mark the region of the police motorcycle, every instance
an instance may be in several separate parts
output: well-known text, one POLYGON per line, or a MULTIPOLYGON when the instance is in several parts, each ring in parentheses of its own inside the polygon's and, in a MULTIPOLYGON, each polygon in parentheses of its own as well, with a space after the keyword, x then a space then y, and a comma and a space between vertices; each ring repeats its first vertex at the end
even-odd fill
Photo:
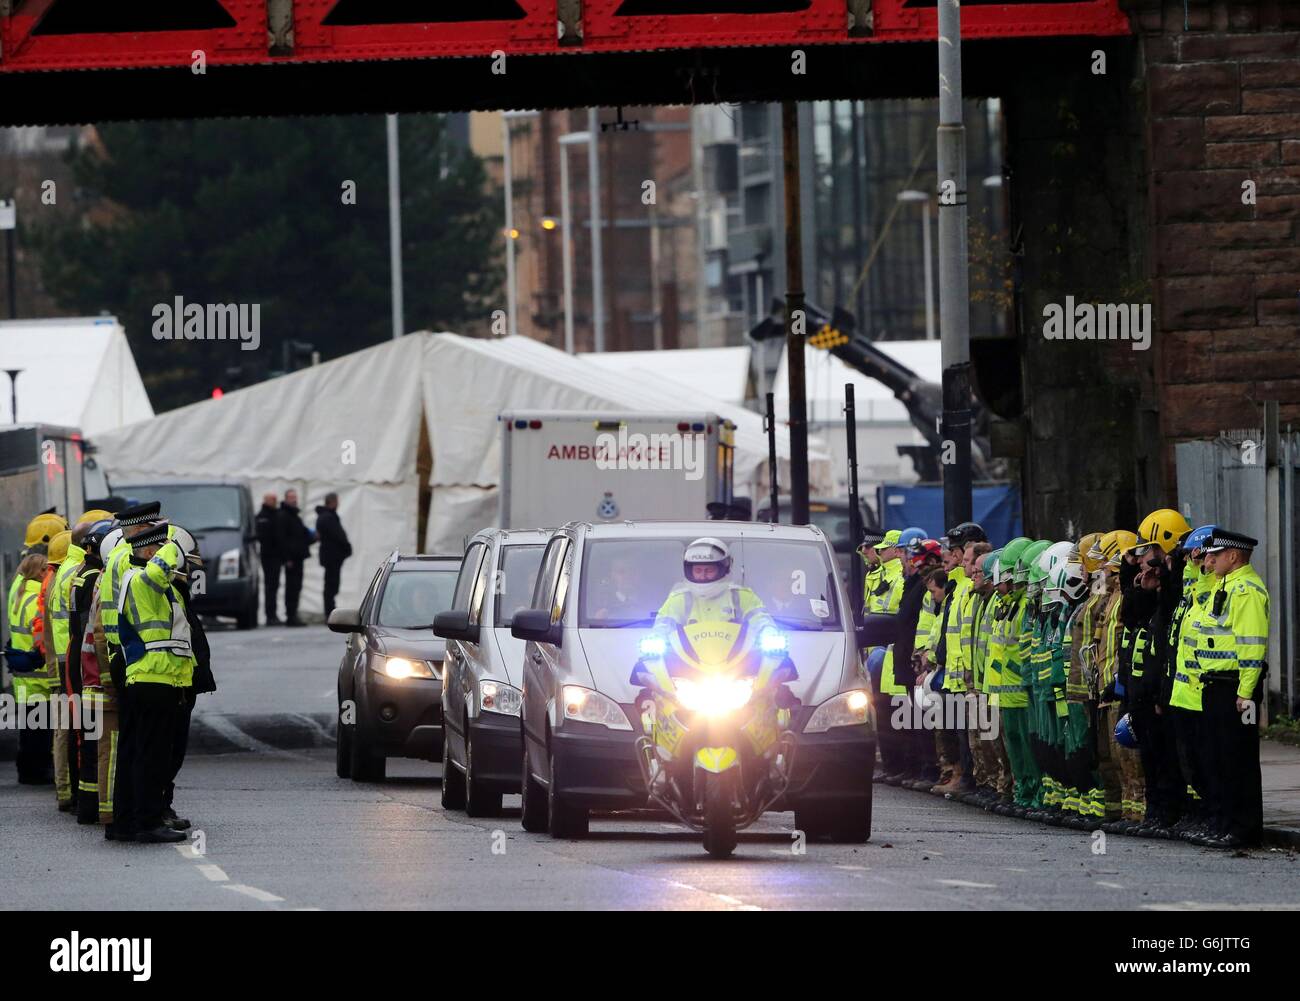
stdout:
POLYGON ((795 747, 791 709, 800 704, 786 684, 798 678, 785 636, 776 626, 712 621, 676 626, 670 634, 656 633, 642 639, 630 682, 643 688, 637 699, 644 733, 636 740, 638 759, 650 799, 694 831, 702 832, 705 851, 717 859, 730 856, 737 844, 737 832, 750 825, 785 792, 790 778, 795 747))

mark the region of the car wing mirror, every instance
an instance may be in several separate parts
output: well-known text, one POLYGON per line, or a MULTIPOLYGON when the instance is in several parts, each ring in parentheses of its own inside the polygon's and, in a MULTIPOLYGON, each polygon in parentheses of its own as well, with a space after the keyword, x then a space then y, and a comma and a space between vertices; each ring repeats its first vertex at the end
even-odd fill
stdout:
POLYGON ((511 634, 518 639, 549 643, 559 646, 561 632, 559 623, 552 623, 549 610, 529 608, 516 612, 512 619, 511 634))
POLYGON ((870 646, 884 646, 895 642, 897 638, 898 621, 896 615, 880 613, 872 613, 864 616, 863 625, 856 627, 857 640, 859 649, 870 646))
POLYGON ((469 622, 469 610, 450 610, 436 614, 433 621, 433 631, 436 636, 445 639, 457 640, 478 644, 480 636, 480 624, 469 622))
POLYGON ((334 632, 348 634, 362 632, 362 627, 359 609, 335 608, 329 615, 327 623, 329 629, 334 632))

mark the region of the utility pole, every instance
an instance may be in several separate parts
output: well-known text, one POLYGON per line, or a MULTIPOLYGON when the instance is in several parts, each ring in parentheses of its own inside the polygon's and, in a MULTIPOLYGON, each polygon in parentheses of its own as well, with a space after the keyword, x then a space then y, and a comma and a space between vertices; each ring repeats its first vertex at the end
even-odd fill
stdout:
POLYGON ((402 270, 399 149, 398 122, 396 114, 386 115, 390 238, 390 256, 392 311, 392 339, 399 339, 404 331, 404 315, 402 270))
POLYGON ((797 103, 787 100, 782 104, 784 201, 787 280, 786 305, 786 344, 787 348, 789 441, 791 470, 791 523, 797 525, 809 524, 809 484, 807 415, 804 352, 807 319, 804 301, 799 163, 800 157, 797 103))
POLYGON ((600 134, 597 108, 588 109, 588 162, 593 293, 592 298, 593 322, 593 350, 599 354, 605 350, 605 333, 604 276, 602 246, 602 221, 598 139, 600 134))
POLYGON ((16 219, 16 198, 12 198, 8 201, 0 201, 0 229, 5 230, 6 244, 6 260, 9 313, 10 319, 17 319, 16 288, 16 254, 15 241, 16 219))
POLYGON ((937 132, 938 172, 938 232, 943 412, 941 425, 945 528, 970 520, 972 512, 970 349, 969 340, 970 307, 968 277, 966 168, 962 97, 961 41, 959 0, 938 0, 938 20, 940 122, 937 132))

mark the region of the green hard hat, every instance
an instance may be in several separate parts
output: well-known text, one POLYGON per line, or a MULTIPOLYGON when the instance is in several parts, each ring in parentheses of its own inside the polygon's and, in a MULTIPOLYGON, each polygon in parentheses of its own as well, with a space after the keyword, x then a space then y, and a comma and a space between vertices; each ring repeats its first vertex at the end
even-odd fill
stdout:
POLYGON ((981 560, 980 567, 986 578, 992 580, 998 559, 1003 550, 999 549, 986 554, 981 560))
POLYGON ((996 584, 1009 579, 1015 567, 1017 559, 1024 548, 1033 542, 1026 537, 1018 537, 1008 542, 999 552, 995 567, 994 582, 996 584))
POLYGON ((1030 580, 1031 570, 1038 558, 1052 543, 1047 540, 1039 540, 1030 543, 1019 552, 1015 568, 1014 579, 1017 583, 1025 583, 1030 580))

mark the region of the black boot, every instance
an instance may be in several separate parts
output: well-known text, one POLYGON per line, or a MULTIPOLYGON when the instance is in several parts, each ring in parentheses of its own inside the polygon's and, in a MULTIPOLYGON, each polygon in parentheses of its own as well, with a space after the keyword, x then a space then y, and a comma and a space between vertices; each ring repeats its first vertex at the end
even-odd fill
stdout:
POLYGON ((186 837, 182 832, 174 830, 166 826, 159 826, 152 829, 138 832, 134 840, 139 843, 156 843, 173 844, 186 841, 186 837))

